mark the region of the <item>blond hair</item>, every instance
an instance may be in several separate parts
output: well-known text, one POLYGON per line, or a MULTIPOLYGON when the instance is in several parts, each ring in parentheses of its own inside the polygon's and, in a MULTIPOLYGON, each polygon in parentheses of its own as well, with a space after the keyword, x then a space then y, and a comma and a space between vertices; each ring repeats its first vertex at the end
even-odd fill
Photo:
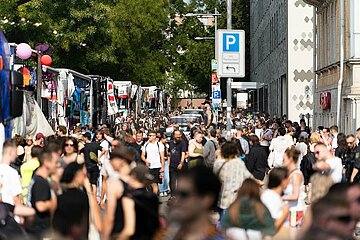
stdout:
POLYGON ((321 135, 319 133, 315 132, 311 134, 310 139, 310 143, 312 144, 316 143, 320 143, 321 141, 321 135))

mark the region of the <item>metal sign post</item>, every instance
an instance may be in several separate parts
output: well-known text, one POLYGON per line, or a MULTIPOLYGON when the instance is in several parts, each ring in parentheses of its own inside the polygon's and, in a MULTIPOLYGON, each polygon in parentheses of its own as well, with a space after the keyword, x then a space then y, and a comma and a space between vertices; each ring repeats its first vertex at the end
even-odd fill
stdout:
MULTIPOLYGON (((227 129, 228 133, 230 133, 232 125, 231 122, 231 118, 232 102, 232 98, 231 94, 232 94, 231 88, 232 78, 229 77, 227 80, 227 129)), ((232 0, 227 0, 227 29, 232 29, 232 0)), ((222 70, 222 67, 221 68, 222 70)))
POLYGON ((218 63, 218 69, 217 73, 219 77, 227 78, 227 131, 230 132, 232 126, 231 121, 232 99, 232 95, 231 86, 233 78, 241 78, 245 76, 245 32, 242 30, 232 30, 232 0, 227 0, 227 30, 217 30, 216 37, 216 59, 218 63))

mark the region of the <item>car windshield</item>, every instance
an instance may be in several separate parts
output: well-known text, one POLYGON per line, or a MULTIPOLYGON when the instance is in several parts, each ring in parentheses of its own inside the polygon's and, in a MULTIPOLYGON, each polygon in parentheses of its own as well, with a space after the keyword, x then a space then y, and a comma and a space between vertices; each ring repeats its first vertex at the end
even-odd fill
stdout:
POLYGON ((171 121, 174 123, 180 124, 184 125, 182 124, 187 124, 188 122, 196 120, 196 118, 194 117, 178 117, 174 118, 171 118, 171 121))

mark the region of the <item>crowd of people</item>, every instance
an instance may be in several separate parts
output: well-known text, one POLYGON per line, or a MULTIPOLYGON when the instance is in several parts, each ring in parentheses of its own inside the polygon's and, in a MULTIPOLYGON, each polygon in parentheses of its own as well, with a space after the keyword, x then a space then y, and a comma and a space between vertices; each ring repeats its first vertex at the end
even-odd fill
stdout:
POLYGON ((94 130, 88 126, 58 127, 55 135, 45 137, 41 132, 23 139, 20 135, 4 143, 0 167, 0 239, 195 239, 342 239, 346 240, 355 239, 360 232, 357 224, 360 219, 360 145, 360 128, 355 135, 340 133, 335 125, 328 128, 320 126, 311 131, 304 120, 293 122, 283 117, 271 118, 266 114, 235 111, 232 116, 232 131, 226 131, 226 119, 220 118, 216 123, 209 114, 203 122, 196 123, 189 121, 185 130, 171 121, 171 116, 181 114, 176 111, 168 115, 151 115, 136 117, 119 115, 113 125, 103 125, 94 130))

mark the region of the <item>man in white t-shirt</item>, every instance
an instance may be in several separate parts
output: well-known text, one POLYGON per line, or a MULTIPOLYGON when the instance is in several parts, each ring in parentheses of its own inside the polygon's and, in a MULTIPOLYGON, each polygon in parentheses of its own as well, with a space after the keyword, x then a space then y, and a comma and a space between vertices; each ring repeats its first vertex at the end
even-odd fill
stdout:
POLYGON ((270 168, 275 167, 279 167, 283 166, 283 158, 285 150, 293 145, 293 141, 291 137, 292 136, 286 135, 286 129, 284 128, 279 128, 278 130, 279 136, 275 138, 271 141, 270 148, 269 146, 270 154, 268 160, 268 164, 270 168))
POLYGON ((5 141, 3 145, 3 149, 2 158, 0 162, 0 196, 1 202, 5 203, 11 206, 11 208, 14 208, 14 213, 20 216, 30 216, 35 214, 35 210, 29 207, 25 207, 22 203, 21 198, 22 190, 19 173, 13 168, 9 165, 14 162, 17 156, 17 147, 15 143, 11 141, 5 141))
POLYGON ((162 183, 162 179, 160 177, 160 173, 164 173, 164 163, 165 165, 164 156, 164 145, 156 140, 156 132, 154 131, 149 131, 148 135, 149 139, 149 140, 144 146, 142 150, 142 153, 141 158, 149 168, 150 172, 153 176, 153 181, 152 186, 154 193, 158 194, 158 183, 162 183))
POLYGON ((19 200, 22 191, 20 179, 18 173, 14 168, 10 167, 10 164, 15 161, 16 157, 17 157, 16 146, 13 142, 5 142, 3 148, 3 153, 2 160, 0 166, 0 184, 2 185, 1 192, 2 202, 6 203, 13 206, 15 205, 15 201, 19 200))
POLYGON ((338 183, 341 182, 342 178, 342 172, 343 168, 342 166, 342 162, 340 158, 334 156, 331 151, 329 151, 326 145, 321 143, 320 143, 315 146, 315 150, 314 152, 317 159, 316 164, 315 162, 314 168, 315 170, 329 172, 331 176, 334 183, 338 183))
POLYGON ((270 211, 271 215, 274 220, 275 229, 279 230, 283 224, 286 220, 289 213, 289 206, 283 202, 281 195, 286 188, 288 184, 288 170, 283 167, 279 168, 275 168, 270 171, 267 188, 261 195, 261 200, 268 209, 270 211))

